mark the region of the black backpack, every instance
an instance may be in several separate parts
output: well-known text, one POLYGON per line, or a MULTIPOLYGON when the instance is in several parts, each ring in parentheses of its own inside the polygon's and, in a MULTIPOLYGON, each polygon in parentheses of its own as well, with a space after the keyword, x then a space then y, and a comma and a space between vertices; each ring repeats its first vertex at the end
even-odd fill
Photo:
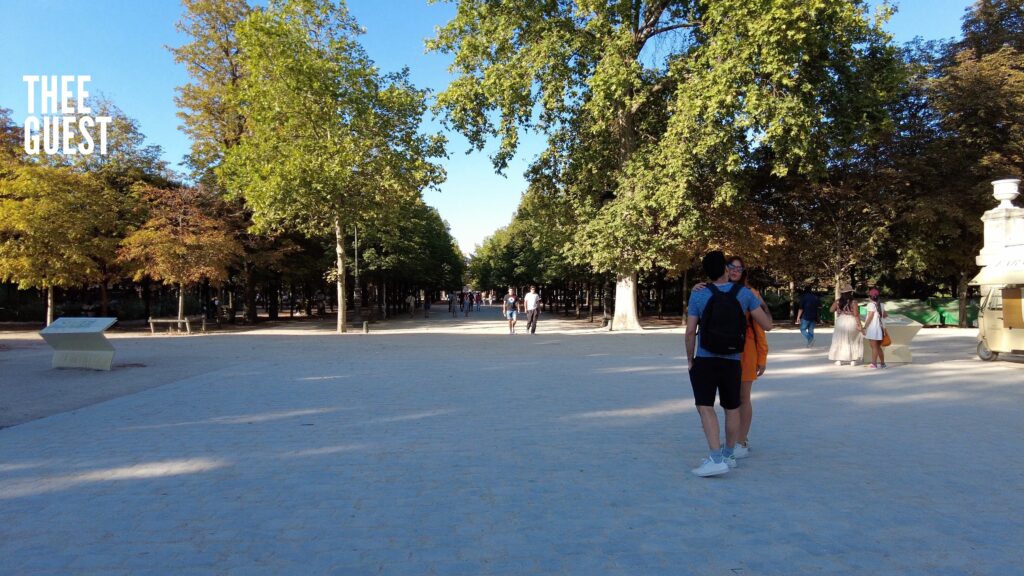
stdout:
POLYGON ((744 346, 747 326, 745 313, 737 297, 738 292, 742 287, 738 282, 727 292, 720 291, 712 282, 706 286, 711 290, 711 297, 704 309, 699 321, 700 347, 715 354, 733 354, 742 353, 744 346))

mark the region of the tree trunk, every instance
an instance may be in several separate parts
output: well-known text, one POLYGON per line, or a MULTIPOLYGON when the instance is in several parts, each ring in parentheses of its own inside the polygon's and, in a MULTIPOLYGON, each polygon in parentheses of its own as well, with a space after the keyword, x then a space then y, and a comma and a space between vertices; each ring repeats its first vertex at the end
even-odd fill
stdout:
POLYGON ((268 316, 270 320, 277 320, 279 317, 279 303, 281 283, 279 277, 275 274, 269 283, 267 297, 267 304, 268 316))
POLYGON ((796 295, 796 282, 792 279, 789 284, 789 320, 793 321, 796 317, 797 302, 796 295))
POLYGON ((589 321, 592 323, 594 320, 594 308, 595 292, 592 281, 587 285, 587 296, 589 308, 589 321))
POLYGON ((178 320, 183 320, 184 318, 185 296, 185 292, 183 283, 179 283, 178 288, 179 286, 178 309, 177 316, 178 320))
POLYGON ((629 275, 617 275, 614 315, 612 322, 612 329, 616 331, 625 331, 642 330, 638 319, 636 302, 637 298, 637 273, 629 275))
POLYGON ((150 318, 152 316, 151 311, 152 297, 151 282, 148 276, 145 276, 141 282, 143 303, 144 305, 144 315, 146 319, 150 318))
POLYGON ((243 313, 246 324, 256 324, 258 317, 258 313, 256 305, 256 291, 254 265, 247 261, 244 265, 244 294, 243 313))
POLYGON ((347 311, 345 273, 345 262, 344 237, 340 222, 337 218, 335 221, 337 281, 338 307, 336 330, 339 334, 347 332, 347 311))
POLYGON ((55 288, 51 286, 46 289, 47 295, 46 322, 47 327, 52 324, 54 319, 54 305, 55 301, 54 292, 55 288))
POLYGON ((108 289, 107 287, 106 280, 103 280, 100 284, 100 290, 101 308, 100 315, 104 317, 108 317, 109 305, 108 289))
POLYGON ((688 318, 688 301, 689 267, 684 272, 682 279, 682 302, 681 306, 682 326, 686 326, 688 318))

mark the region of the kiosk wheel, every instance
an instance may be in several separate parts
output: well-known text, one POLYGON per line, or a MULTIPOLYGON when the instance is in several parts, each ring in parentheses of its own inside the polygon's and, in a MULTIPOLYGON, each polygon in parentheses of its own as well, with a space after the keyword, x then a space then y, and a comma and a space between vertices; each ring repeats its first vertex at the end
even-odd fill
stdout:
POLYGON ((979 341, 977 348, 977 353, 980 359, 984 361, 995 361, 998 357, 998 353, 990 350, 984 341, 979 341))

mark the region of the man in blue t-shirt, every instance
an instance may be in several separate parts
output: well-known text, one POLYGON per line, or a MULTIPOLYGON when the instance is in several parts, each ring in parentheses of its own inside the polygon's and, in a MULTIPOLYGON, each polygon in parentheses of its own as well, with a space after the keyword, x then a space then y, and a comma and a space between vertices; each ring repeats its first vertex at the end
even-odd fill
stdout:
MULTIPOLYGON (((733 450, 739 434, 740 419, 738 409, 741 403, 741 354, 717 354, 700 347, 701 336, 697 330, 701 317, 713 295, 713 289, 693 291, 689 299, 686 338, 686 348, 690 379, 695 401, 710 452, 700 466, 692 470, 693 474, 704 477, 723 474, 736 465, 733 450), (726 447, 721 447, 719 422, 714 406, 716 393, 725 412, 726 427, 726 447)), ((725 255, 720 251, 713 251, 704 256, 702 264, 705 273, 719 291, 728 292, 734 287, 728 280, 725 255)), ((772 328, 771 319, 761 307, 761 300, 748 288, 742 286, 736 294, 741 310, 766 331, 772 328)))
POLYGON ((800 332, 806 338, 808 348, 812 347, 814 342, 814 330, 819 319, 820 298, 808 287, 804 291, 799 302, 799 310, 795 321, 800 327, 800 332))

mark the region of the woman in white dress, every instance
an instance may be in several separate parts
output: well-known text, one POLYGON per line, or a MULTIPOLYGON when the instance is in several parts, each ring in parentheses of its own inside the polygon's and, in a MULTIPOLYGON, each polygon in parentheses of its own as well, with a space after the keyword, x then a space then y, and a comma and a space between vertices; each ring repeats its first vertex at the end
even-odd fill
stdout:
POLYGON ((834 330, 828 356, 838 366, 845 362, 849 362, 852 367, 863 354, 862 332, 857 303, 853 296, 853 288, 848 284, 841 286, 841 297, 833 303, 830 309, 835 315, 834 330))
POLYGON ((864 338, 868 340, 871 347, 872 359, 871 368, 886 368, 884 353, 881 343, 884 337, 884 324, 883 319, 887 317, 887 313, 879 299, 880 293, 877 288, 872 288, 869 292, 869 302, 867 306, 867 315, 863 329, 864 338))

